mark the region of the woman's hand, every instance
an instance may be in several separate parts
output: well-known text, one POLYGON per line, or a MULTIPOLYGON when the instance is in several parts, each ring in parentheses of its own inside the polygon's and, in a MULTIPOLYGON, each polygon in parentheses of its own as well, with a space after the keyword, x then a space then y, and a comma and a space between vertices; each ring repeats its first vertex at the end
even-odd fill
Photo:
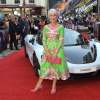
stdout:
POLYGON ((58 48, 54 48, 52 51, 54 56, 57 56, 58 50, 58 48))
POLYGON ((58 48, 55 48, 51 50, 52 49, 47 49, 46 47, 45 52, 46 55, 50 55, 57 56, 58 50, 58 48))
POLYGON ((49 49, 45 48, 45 55, 50 55, 51 53, 49 49))

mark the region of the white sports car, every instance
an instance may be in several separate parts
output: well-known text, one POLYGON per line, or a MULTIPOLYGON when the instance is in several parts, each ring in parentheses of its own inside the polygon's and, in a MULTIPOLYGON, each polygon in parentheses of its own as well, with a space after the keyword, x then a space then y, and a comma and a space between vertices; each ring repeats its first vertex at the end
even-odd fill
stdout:
MULTIPOLYGON (((91 39, 87 40, 86 35, 85 37, 81 34, 80 33, 70 29, 66 29, 65 27, 64 41, 64 45, 65 59, 68 65, 69 71, 70 73, 75 74, 79 74, 95 72, 99 70, 100 68, 100 44, 97 40, 91 39)), ((31 63, 34 67, 36 70, 37 75, 38 73, 38 71, 37 71, 39 67, 41 62, 41 58, 43 54, 43 48, 42 43, 38 37, 39 36, 35 37, 32 35, 28 35, 25 37, 26 53, 28 56, 31 63)))

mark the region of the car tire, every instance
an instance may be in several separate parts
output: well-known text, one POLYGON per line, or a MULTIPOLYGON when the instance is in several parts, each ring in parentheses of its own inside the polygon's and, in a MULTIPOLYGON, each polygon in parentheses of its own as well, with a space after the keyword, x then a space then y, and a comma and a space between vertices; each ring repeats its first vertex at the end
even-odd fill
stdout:
POLYGON ((24 49, 25 57, 28 58, 27 49, 26 51, 26 46, 25 44, 24 49))
POLYGON ((35 53, 33 53, 33 66, 36 76, 39 76, 38 70, 40 69, 40 65, 37 58, 35 53))

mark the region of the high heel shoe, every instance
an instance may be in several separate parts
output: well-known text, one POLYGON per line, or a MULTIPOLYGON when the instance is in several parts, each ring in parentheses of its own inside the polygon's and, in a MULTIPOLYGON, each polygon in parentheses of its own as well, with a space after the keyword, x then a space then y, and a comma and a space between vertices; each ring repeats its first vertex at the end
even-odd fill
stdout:
POLYGON ((41 86, 37 86, 33 89, 31 89, 31 92, 36 92, 42 88, 42 84, 41 86))
POLYGON ((52 89, 50 93, 53 94, 57 93, 56 92, 56 89, 52 89))

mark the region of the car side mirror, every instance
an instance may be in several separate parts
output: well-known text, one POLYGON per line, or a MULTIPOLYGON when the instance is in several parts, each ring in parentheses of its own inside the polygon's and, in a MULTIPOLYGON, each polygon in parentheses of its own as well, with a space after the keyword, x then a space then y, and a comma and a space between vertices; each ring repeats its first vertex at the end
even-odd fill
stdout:
POLYGON ((29 40, 29 44, 30 42, 33 46, 34 42, 34 38, 33 38, 29 40))

